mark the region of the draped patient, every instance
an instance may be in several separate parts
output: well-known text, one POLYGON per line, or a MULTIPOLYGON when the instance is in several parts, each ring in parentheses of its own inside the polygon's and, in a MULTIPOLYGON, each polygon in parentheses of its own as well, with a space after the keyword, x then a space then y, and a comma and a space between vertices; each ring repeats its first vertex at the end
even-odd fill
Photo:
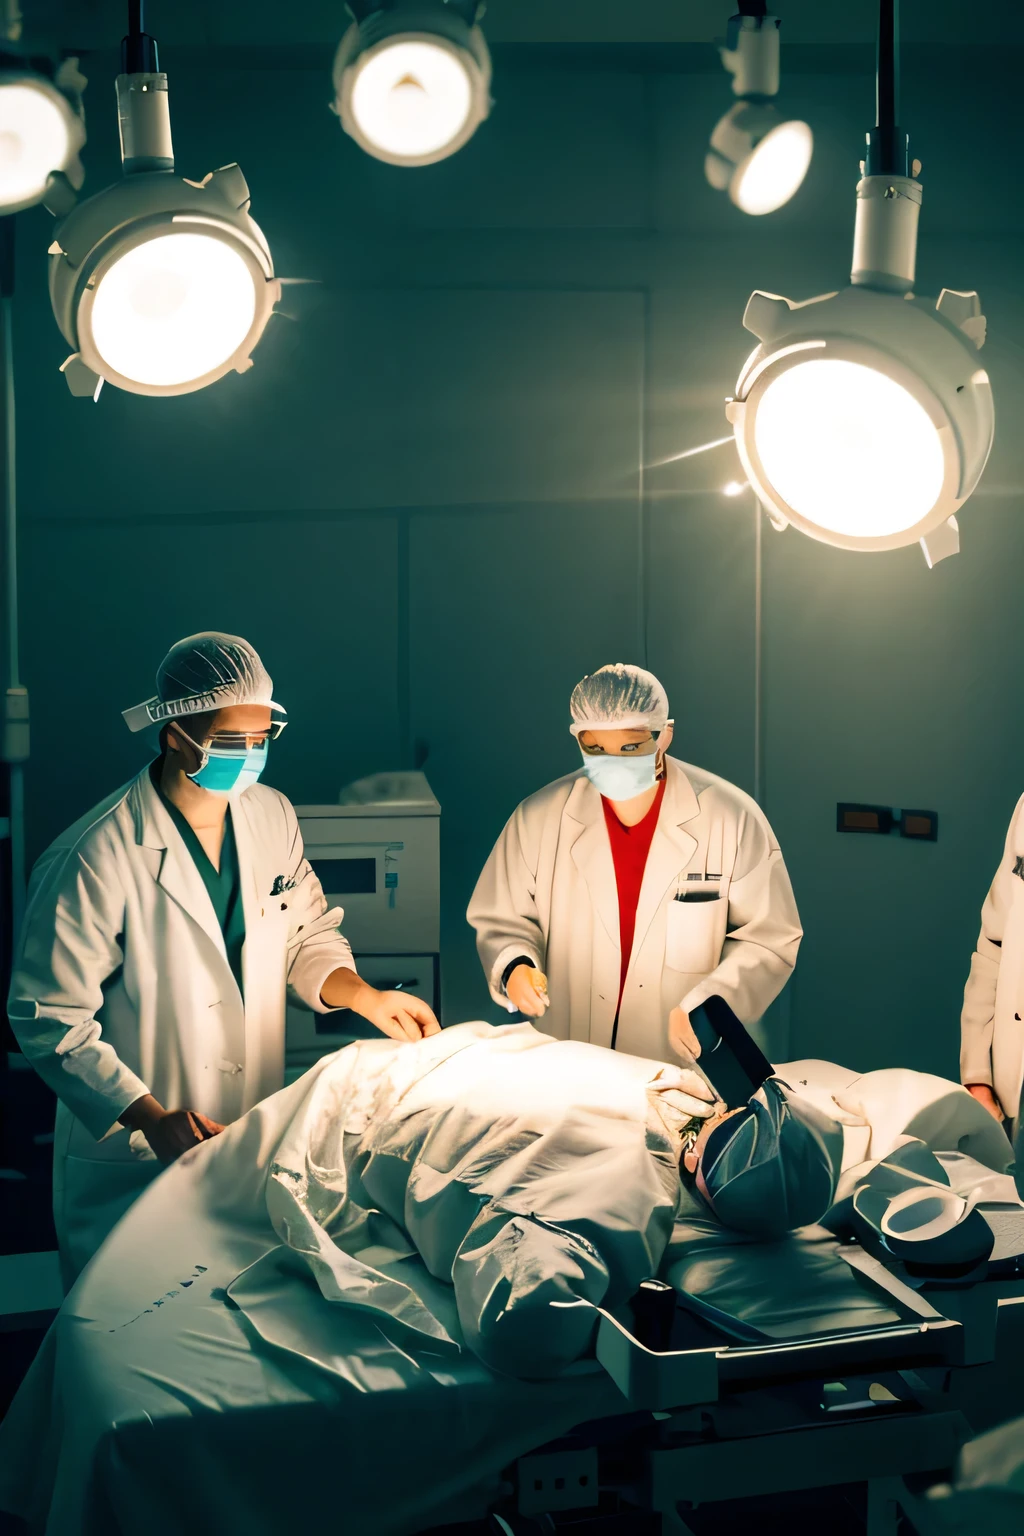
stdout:
MULTIPOLYGON (((698 1071, 618 1054, 581 1042, 554 1040, 527 1024, 501 1027, 468 1023, 407 1048, 376 1041, 341 1053, 327 1063, 288 1159, 278 1153, 268 1195, 282 1240, 319 1257, 343 1248, 350 1259, 384 1246, 416 1250, 432 1275, 453 1285, 464 1341, 491 1366, 518 1376, 550 1375, 588 1351, 597 1319, 594 1307, 626 1304, 644 1278, 657 1273, 689 1185, 722 1221, 763 1237, 819 1219, 832 1201, 842 1157, 843 1131, 832 1119, 773 1078, 739 1112, 728 1115, 698 1071)), ((325 1291, 338 1300, 373 1283, 339 1268, 325 1291)))

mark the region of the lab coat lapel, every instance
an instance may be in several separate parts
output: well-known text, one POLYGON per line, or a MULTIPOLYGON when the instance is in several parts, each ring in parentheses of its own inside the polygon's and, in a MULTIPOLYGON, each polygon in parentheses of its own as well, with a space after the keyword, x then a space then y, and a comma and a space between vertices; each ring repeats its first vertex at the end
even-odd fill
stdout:
POLYGON ((148 767, 135 782, 129 794, 136 823, 137 840, 142 847, 148 850, 155 878, 162 889, 202 930, 227 962, 223 935, 204 881, 151 780, 148 767))
POLYGON ((685 823, 694 819, 699 813, 699 802, 688 779, 679 764, 666 758, 667 783, 658 823, 651 843, 638 902, 633 953, 637 953, 670 888, 689 863, 697 846, 697 839, 685 830, 685 823))
POLYGON ((598 792, 584 775, 576 781, 566 804, 565 817, 579 825, 580 830, 571 844, 571 855, 574 863, 585 881, 592 904, 611 941, 618 949, 620 941, 617 892, 613 860, 601 798, 598 792))
POLYGON ((252 823, 252 804, 244 794, 233 802, 231 812, 237 853, 246 937, 242 958, 245 998, 252 1001, 258 997, 260 985, 258 967, 263 949, 257 939, 271 883, 260 863, 261 842, 252 823))
POLYGON ((265 829, 261 829, 258 803, 254 796, 242 795, 232 803, 231 812, 237 853, 245 929, 242 957, 245 1046, 245 1090, 247 1102, 254 1103, 280 1086, 284 1068, 284 1033, 274 1026, 275 1009, 283 1003, 274 979, 281 956, 277 943, 287 941, 287 929, 267 926, 275 921, 267 909, 273 876, 269 873, 265 829))

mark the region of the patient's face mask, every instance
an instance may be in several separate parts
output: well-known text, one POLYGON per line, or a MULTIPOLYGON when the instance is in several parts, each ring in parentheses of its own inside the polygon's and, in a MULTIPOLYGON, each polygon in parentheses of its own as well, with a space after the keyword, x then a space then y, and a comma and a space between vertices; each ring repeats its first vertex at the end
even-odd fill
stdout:
MULTIPOLYGON (((579 741, 586 776, 602 796, 613 801, 627 801, 655 788, 660 763, 657 742, 648 734, 647 739, 629 740, 630 732, 600 732, 610 740, 611 746, 579 741)), ((587 736, 597 736, 596 731, 587 736)))
POLYGON ((175 729, 187 739, 200 756, 198 769, 186 775, 197 785, 212 794, 234 799, 259 780, 265 768, 268 756, 269 740, 283 729, 282 722, 274 722, 270 729, 252 733, 218 732, 201 744, 194 741, 182 728, 180 722, 175 722, 175 729))

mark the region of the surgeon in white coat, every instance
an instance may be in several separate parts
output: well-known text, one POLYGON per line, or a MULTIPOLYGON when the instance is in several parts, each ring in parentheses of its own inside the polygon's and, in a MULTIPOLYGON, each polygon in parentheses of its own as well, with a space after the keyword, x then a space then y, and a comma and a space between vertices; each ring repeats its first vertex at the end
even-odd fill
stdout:
POLYGON ((571 695, 571 728, 584 758, 582 768, 538 791, 519 806, 499 838, 478 880, 467 914, 493 1000, 543 1022, 544 1031, 654 1059, 690 1058, 697 1052, 688 1013, 712 994, 721 996, 744 1023, 754 1023, 781 991, 793 970, 802 932, 790 881, 774 832, 754 800, 721 778, 666 756, 673 735, 665 690, 652 673, 621 662, 585 677, 571 695))
POLYGON ((1024 795, 1017 803, 1007 832, 1003 854, 982 909, 981 926, 965 989, 961 1021, 961 1082, 997 1119, 1016 1120, 1019 1116, 1021 1089, 1024 1076, 1024 829, 1024 795))
POLYGON ((427 1003, 403 993, 379 993, 358 978, 339 909, 330 909, 304 853, 294 809, 280 793, 257 782, 285 718, 259 656, 245 640, 208 632, 175 644, 158 670, 156 697, 124 714, 130 729, 159 737, 160 756, 65 833, 42 856, 34 871, 7 1007, 21 1050, 58 1097, 54 1150, 54 1213, 64 1281, 68 1287, 137 1195, 167 1162, 212 1136, 283 1085, 286 999, 319 1012, 350 1007, 393 1038, 415 1040, 440 1028, 427 1003))

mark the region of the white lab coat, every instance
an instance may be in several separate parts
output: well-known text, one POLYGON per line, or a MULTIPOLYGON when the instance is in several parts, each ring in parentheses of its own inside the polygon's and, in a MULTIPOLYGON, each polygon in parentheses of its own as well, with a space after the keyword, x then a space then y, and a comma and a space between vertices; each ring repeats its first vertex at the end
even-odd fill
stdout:
POLYGON ((281 793, 256 784, 231 805, 246 929, 243 957, 244 1003, 227 958, 223 935, 203 880, 146 769, 118 795, 110 797, 48 849, 35 868, 9 996, 9 1016, 22 1051, 59 1098, 54 1146, 54 1212, 65 1282, 69 1284, 161 1165, 133 1150, 118 1117, 139 1097, 152 1092, 166 1108, 188 1107, 226 1124, 236 1119, 283 1084, 286 994, 319 1012, 322 983, 339 967, 354 968, 350 947, 339 931, 342 910, 329 910, 319 882, 305 859, 295 811, 281 793))
MULTIPOLYGON (((623 994, 615 1047, 634 1056, 670 1060, 679 1058, 668 1032, 668 1014, 678 1004, 688 1011, 713 994, 724 998, 743 1022, 755 1022, 782 989, 794 966, 802 932, 790 881, 775 836, 757 804, 735 786, 702 770, 666 758, 667 784, 639 896, 633 949, 623 994), (685 893, 707 895, 707 900, 676 900, 685 893)), ((600 795, 581 770, 539 790, 519 806, 501 834, 479 878, 467 912, 493 999, 505 1004, 501 975, 518 955, 527 956, 548 975, 551 1003, 539 1025, 548 1034, 611 1046, 620 973, 619 913, 615 873, 600 795)))
POLYGON ((982 909, 981 927, 965 990, 961 1022, 961 1082, 991 1085, 1008 1118, 1018 1116, 1024 1070, 1024 855, 1024 795, 1017 804, 1007 832, 1004 853, 982 909))

